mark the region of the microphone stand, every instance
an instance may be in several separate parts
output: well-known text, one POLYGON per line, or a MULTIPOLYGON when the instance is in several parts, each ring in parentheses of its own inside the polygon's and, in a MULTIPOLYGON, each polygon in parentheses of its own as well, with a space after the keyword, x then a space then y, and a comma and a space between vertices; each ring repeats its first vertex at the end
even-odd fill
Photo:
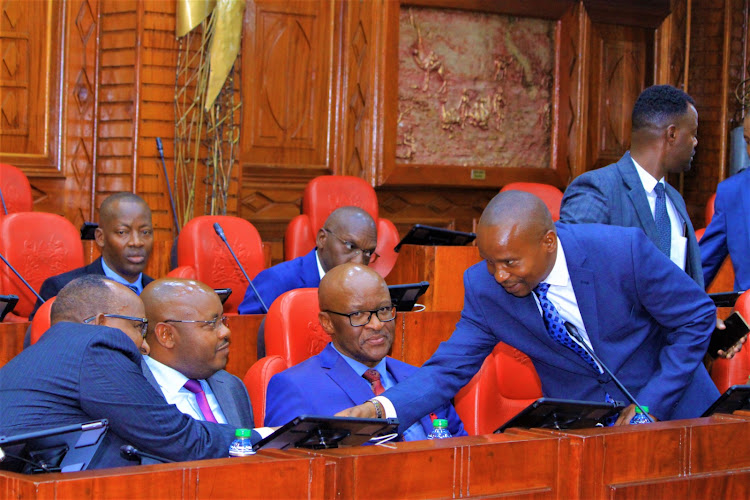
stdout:
POLYGON ((18 272, 8 261, 0 252, 0 258, 22 282, 28 289, 32 291, 37 298, 44 304, 45 301, 41 296, 18 272))
POLYGON ((268 309, 256 288, 241 264, 227 240, 223 231, 223 230, 218 222, 213 223, 213 227, 216 233, 222 240, 229 250, 244 276, 248 282, 265 313, 268 313, 268 309))

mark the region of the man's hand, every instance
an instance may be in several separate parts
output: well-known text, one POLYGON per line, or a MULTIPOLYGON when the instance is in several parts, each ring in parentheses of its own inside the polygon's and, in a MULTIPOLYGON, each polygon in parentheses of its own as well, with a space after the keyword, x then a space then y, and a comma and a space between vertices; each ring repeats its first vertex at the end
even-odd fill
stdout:
MULTIPOLYGON (((747 340, 747 335, 745 335, 735 344, 726 351, 720 350, 718 352, 719 357, 727 359, 731 359, 741 350, 742 346, 747 340)), ((716 328, 723 331, 726 327, 724 323, 721 319, 717 317, 716 328)))
POLYGON ((360 405, 343 410, 335 414, 335 416, 344 417, 367 418, 377 418, 377 413, 375 405, 372 402, 368 401, 360 405))
MULTIPOLYGON (((630 421, 636 413, 636 408, 634 404, 631 404, 621 411, 620 415, 614 425, 618 426, 621 425, 629 425, 630 421)), ((659 420, 651 414, 649 414, 650 418, 655 422, 659 420)))

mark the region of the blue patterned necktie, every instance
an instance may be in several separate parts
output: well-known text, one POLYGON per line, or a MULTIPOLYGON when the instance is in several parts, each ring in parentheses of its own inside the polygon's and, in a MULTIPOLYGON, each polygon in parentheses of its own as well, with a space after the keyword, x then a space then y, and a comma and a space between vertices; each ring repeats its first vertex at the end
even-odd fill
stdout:
POLYGON ((585 361, 599 374, 599 368, 589 354, 577 343, 568 335, 564 321, 559 314, 552 302, 548 299, 547 294, 550 284, 542 282, 536 287, 535 291, 538 297, 543 313, 543 319, 547 328, 547 332, 552 339, 575 352, 585 361))
POLYGON ((136 295, 139 295, 139 291, 137 286, 133 285, 127 285, 127 287, 131 289, 136 295))
POLYGON ((671 253, 671 225, 666 205, 665 186, 660 182, 655 185, 656 198, 654 216, 657 232, 658 242, 657 246, 665 255, 669 257, 671 253))

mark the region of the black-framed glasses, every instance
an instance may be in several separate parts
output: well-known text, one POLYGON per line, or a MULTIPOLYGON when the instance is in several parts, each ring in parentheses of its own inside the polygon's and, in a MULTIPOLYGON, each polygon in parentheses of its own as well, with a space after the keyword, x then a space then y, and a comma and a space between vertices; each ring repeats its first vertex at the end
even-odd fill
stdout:
POLYGON ((219 325, 219 321, 223 325, 228 327, 228 317, 224 315, 210 320, 164 320, 163 323, 202 323, 207 325, 211 325, 212 329, 218 329, 219 325))
POLYGON ((375 310, 365 311, 358 311, 351 313, 344 313, 328 310, 323 311, 342 316, 348 317, 351 326, 358 327, 367 325, 370 321, 374 313, 381 322, 389 322, 394 320, 396 316, 396 305, 391 305, 389 306, 384 306, 375 310))
MULTIPOLYGON (((102 316, 106 318, 115 318, 127 320, 132 321, 136 323, 136 328, 140 329, 141 336, 145 339, 148 329, 148 319, 123 315, 113 314, 103 314, 102 316)), ((83 320, 83 323, 89 323, 96 319, 97 315, 89 317, 83 320)))
POLYGON ((321 228, 326 232, 330 234, 340 241, 344 246, 347 249, 348 253, 356 255, 362 254, 369 262, 374 262, 380 256, 375 251, 375 249, 369 250, 362 249, 355 244, 340 237, 327 228, 321 228))

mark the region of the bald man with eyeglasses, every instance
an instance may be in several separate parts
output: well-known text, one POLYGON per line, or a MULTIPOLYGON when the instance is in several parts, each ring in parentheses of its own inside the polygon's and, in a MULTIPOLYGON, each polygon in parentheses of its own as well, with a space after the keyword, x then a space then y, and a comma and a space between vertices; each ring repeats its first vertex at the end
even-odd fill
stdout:
POLYGON ((181 412, 195 419, 228 424, 240 428, 253 428, 253 418, 251 405, 246 388, 240 379, 224 370, 227 363, 231 336, 220 299, 213 289, 198 281, 166 278, 156 280, 147 286, 141 296, 145 306, 148 328, 146 339, 150 347, 150 355, 143 357, 142 370, 147 380, 163 394, 168 403, 176 405, 181 412))
MULTIPOLYGON (((380 275, 367 266, 345 263, 332 269, 322 278, 318 292, 320 309, 319 320, 323 330, 331 336, 332 340, 321 353, 273 377, 268 385, 265 424, 271 426, 282 425, 302 414, 332 415, 350 406, 363 403, 410 376, 418 368, 386 356, 393 344, 396 314, 386 283, 380 275)), ((453 405, 449 403, 432 409, 435 418, 447 419, 452 436, 467 435, 453 405)), ((402 437, 407 441, 425 439, 433 427, 430 415, 426 415, 404 431, 402 437)))

